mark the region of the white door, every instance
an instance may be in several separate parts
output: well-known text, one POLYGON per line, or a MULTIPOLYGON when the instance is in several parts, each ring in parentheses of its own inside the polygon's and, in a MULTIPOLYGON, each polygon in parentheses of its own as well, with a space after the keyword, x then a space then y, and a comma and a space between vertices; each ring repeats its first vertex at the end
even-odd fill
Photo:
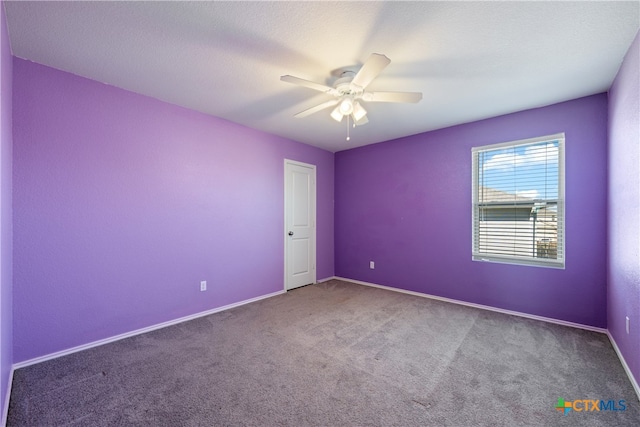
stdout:
POLYGON ((285 160, 285 289, 292 289, 316 282, 316 248, 315 244, 316 236, 316 166, 289 160, 285 160))

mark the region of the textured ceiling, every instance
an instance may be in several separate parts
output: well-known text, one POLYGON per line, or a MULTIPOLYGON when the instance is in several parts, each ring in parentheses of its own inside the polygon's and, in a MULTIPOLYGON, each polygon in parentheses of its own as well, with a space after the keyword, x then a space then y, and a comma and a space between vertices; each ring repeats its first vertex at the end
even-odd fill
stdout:
POLYGON ((332 151, 346 149, 607 91, 640 25, 639 2, 199 2, 40 2, 4 1, 13 55, 69 72, 332 151), (351 141, 345 141, 346 122, 338 123, 329 118, 330 109, 297 120, 293 114, 331 99, 328 95, 279 81, 279 76, 287 74, 326 84, 332 70, 362 63, 372 52, 386 54, 392 62, 368 88, 375 91, 422 91, 424 98, 419 104, 367 103, 369 123, 351 130, 351 141))

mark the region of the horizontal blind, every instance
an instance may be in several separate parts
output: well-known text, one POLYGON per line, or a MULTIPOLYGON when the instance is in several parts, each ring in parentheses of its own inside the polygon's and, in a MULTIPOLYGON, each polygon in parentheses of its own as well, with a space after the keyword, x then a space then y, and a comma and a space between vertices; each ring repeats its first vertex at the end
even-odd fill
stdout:
POLYGON ((473 259, 511 262, 559 267, 564 266, 564 192, 563 167, 564 133, 552 136, 481 147, 472 149, 473 172, 473 259))

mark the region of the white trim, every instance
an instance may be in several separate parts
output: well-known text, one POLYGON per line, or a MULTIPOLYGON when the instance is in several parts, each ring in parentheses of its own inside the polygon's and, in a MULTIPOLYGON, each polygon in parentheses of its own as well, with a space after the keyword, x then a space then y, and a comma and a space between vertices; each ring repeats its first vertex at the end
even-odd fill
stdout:
POLYGON ((287 263, 287 249, 288 251, 287 242, 287 230, 288 226, 287 221, 287 190, 288 184, 287 169, 287 165, 290 159, 284 158, 284 175, 283 184, 284 188, 283 193, 283 236, 284 240, 283 249, 284 269, 283 286, 284 291, 287 291, 288 274, 287 263))
POLYGON ((13 381, 13 376, 15 368, 13 367, 9 371, 7 390, 3 404, 2 411, 2 415, 0 425, 2 426, 6 426, 8 418, 8 413, 13 381))
POLYGON ((616 342, 613 337, 607 329, 606 333, 620 361, 633 387, 639 401, 640 401, 640 386, 634 377, 626 361, 618 347, 616 342))
MULTIPOLYGON (((1 425, 6 426, 14 372, 17 369, 60 357, 80 351, 106 344, 137 335, 202 317, 275 296, 287 293, 283 290, 231 304, 155 325, 72 348, 14 364, 11 369, 8 379, 7 392, 3 404, 2 421, 1 425)), ((388 290, 465 306, 547 322, 606 334, 610 341, 628 377, 640 402, 640 388, 613 337, 608 330, 571 322, 502 309, 418 292, 405 290, 337 276, 331 276, 317 281, 318 284, 332 280, 339 280, 356 284, 388 290)))
POLYGON ((537 143, 561 139, 565 139, 565 132, 561 132, 555 134, 544 136, 505 142, 491 144, 473 147, 472 148, 472 152, 477 152, 498 149, 502 148, 515 146, 528 145, 537 143))
POLYGON ((566 261, 566 226, 565 203, 566 199, 565 186, 565 151, 566 137, 564 132, 546 136, 474 147, 471 148, 472 158, 471 162, 472 166, 472 204, 471 220, 472 232, 471 247, 472 261, 501 263, 505 264, 531 266, 547 268, 565 269, 566 261), (478 208, 481 204, 478 195, 480 184, 479 179, 478 156, 483 153, 502 149, 529 145, 554 141, 558 141, 558 188, 557 199, 540 199, 544 201, 556 201, 557 211, 557 253, 558 259, 537 258, 534 252, 529 256, 522 256, 514 254, 501 254, 480 252, 478 239, 480 219, 478 215, 478 208))
POLYGON ((340 277, 336 277, 336 279, 354 283, 355 284, 379 288, 383 289, 436 300, 495 312, 551 323, 606 334, 607 330, 603 328, 599 328, 587 325, 571 322, 540 316, 514 311, 478 304, 438 296, 386 286, 340 277))
POLYGON ((335 276, 331 278, 356 284, 378 288, 441 301, 500 313, 517 316, 550 323, 601 333, 607 335, 616 353, 640 402, 640 386, 634 377, 630 369, 610 332, 606 329, 591 326, 572 322, 508 310, 473 303, 411 291, 356 280, 335 276))
POLYGON ((227 310, 285 293, 284 289, 276 292, 271 293, 246 300, 220 307, 201 312, 136 330, 107 338, 60 351, 31 359, 13 364, 13 368, 17 369, 54 359, 74 353, 110 343, 134 336, 188 321, 201 317, 227 310))

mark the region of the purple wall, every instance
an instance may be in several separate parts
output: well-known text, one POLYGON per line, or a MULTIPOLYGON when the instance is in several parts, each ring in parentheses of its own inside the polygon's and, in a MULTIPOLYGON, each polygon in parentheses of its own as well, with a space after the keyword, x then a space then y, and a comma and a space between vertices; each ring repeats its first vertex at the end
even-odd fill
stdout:
POLYGON ((334 154, 242 126, 16 58, 14 62, 14 360, 18 362, 181 317, 282 290, 284 286, 284 157, 317 165, 318 199, 317 248, 317 279, 334 276, 333 223, 334 154), (209 291, 199 292, 199 280, 208 280, 209 291))
POLYGON ((1 424, 5 409, 4 403, 7 397, 9 377, 12 363, 12 349, 13 343, 12 336, 12 189, 12 66, 12 58, 6 23, 4 4, 0 1, 0 149, 0 422, 1 424))
POLYGON ((512 114, 337 153, 335 158, 336 180, 336 275, 348 278, 597 327, 606 327, 606 182, 607 98, 605 93, 542 108, 512 114), (566 270, 471 261, 471 147, 553 134, 566 133, 566 270), (369 270, 369 260, 376 261, 375 270, 369 270))
POLYGON ((609 92, 609 189, 608 212, 608 328, 638 383, 640 383, 640 31, 629 50, 609 92), (630 334, 626 335, 625 316, 630 318, 630 334))

